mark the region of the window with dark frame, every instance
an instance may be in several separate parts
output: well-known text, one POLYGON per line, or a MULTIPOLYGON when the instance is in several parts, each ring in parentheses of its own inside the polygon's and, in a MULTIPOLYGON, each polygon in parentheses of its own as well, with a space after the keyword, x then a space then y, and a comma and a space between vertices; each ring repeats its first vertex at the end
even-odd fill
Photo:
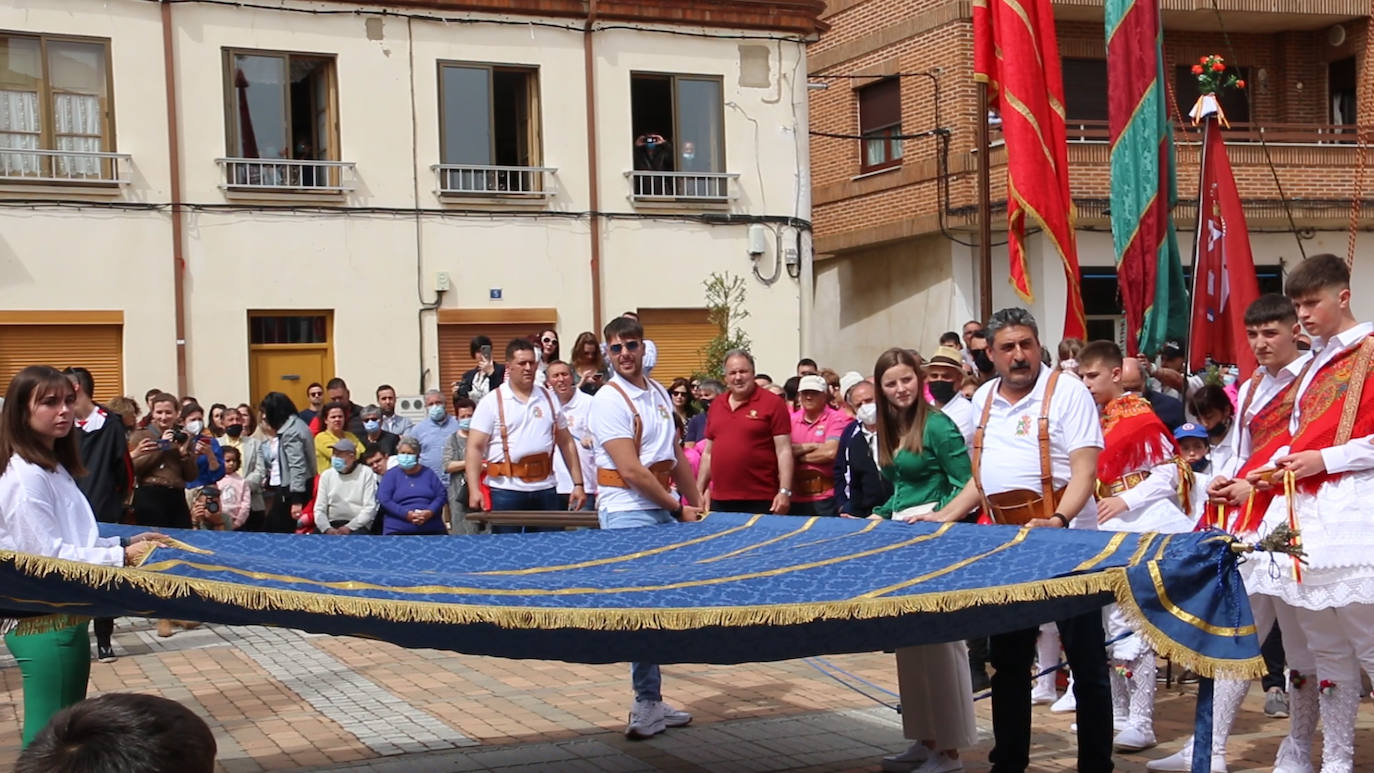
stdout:
POLYGON ((538 117, 538 72, 535 68, 445 62, 439 65, 441 164, 529 167, 539 166, 538 117))
POLYGON ((861 170, 866 172, 900 164, 903 154, 901 135, 901 104, 900 83, 897 78, 888 78, 857 89, 859 106, 859 121, 861 140, 860 160, 861 170))
MULTIPOLYGON (((78 153, 105 152, 113 150, 113 130, 108 40, 40 35, 0 35, 0 149, 66 151, 78 153)), ((46 177, 107 179, 111 172, 106 159, 75 156, 6 153, 0 154, 0 175, 8 177, 46 177)))
POLYGON ((706 199, 725 198, 728 192, 726 179, 704 176, 725 173, 723 78, 718 76, 646 73, 631 73, 631 126, 634 138, 632 149, 633 169, 637 171, 679 173, 676 182, 667 177, 636 176, 634 194, 638 196, 702 198, 706 199))
POLYGON ((225 89, 228 108, 227 152, 230 157, 247 159, 338 160, 337 91, 334 57, 321 55, 255 51, 225 51, 225 89))
POLYGON ((254 314, 249 318, 250 326, 250 345, 281 344, 319 344, 328 342, 328 317, 324 315, 283 315, 270 314, 264 315, 254 314))

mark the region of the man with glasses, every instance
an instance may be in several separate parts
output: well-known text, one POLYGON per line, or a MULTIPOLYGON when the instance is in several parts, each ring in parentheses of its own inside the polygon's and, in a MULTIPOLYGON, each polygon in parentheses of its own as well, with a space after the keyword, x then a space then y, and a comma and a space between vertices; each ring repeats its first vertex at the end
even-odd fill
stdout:
MULTIPOLYGON (((603 331, 614 376, 593 398, 589 425, 597 443, 595 452, 598 495, 598 519, 603 530, 672 525, 676 520, 691 521, 699 519, 701 500, 690 466, 677 442, 671 399, 661 385, 651 380, 644 368, 643 330, 637 321, 623 316, 610 322, 603 331), (669 489, 675 481, 681 501, 669 489)), ((630 738, 648 738, 670 727, 686 726, 692 715, 675 709, 662 701, 660 666, 646 663, 630 664, 635 695, 625 733, 630 738)))
POLYGON ((313 382, 307 388, 307 396, 309 408, 300 411, 298 415, 304 421, 310 425, 322 409, 324 402, 324 386, 317 382, 313 382))

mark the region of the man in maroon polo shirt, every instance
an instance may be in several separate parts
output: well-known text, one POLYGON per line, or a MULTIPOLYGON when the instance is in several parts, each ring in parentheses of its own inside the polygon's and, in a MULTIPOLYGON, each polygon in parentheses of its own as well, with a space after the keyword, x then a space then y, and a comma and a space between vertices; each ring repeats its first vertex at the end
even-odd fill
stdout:
POLYGON ((709 410, 698 481, 701 492, 710 491, 710 508, 717 511, 785 514, 789 511, 793 470, 790 417, 785 402, 776 395, 756 386, 754 359, 747 351, 735 350, 727 354, 724 363, 727 394, 714 400, 709 410))

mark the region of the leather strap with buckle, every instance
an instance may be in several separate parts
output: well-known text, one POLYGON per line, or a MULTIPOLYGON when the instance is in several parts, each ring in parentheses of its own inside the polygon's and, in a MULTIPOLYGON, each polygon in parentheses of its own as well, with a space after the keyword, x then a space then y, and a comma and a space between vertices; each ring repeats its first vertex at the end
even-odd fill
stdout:
MULTIPOLYGON (((671 489, 672 474, 675 464, 670 460, 664 460, 648 466, 647 468, 666 492, 671 489)), ((630 488, 629 484, 625 481, 618 470, 611 468, 597 468, 597 487, 630 488)))
POLYGON ((486 469, 489 477, 514 477, 529 483, 545 481, 553 473, 552 454, 546 453, 527 456, 513 462, 502 462, 488 464, 486 469))
POLYGON ((1151 476, 1149 471, 1136 471, 1124 475, 1113 483, 1097 482, 1097 498, 1102 499, 1121 494, 1139 485, 1151 476))
POLYGON ((985 431, 1000 382, 994 382, 983 407, 981 417, 974 436, 972 454, 972 475, 989 515, 998 523, 1023 524, 1035 518, 1049 519, 1054 514, 1064 489, 1054 490, 1050 446, 1049 412, 1054 391, 1062 371, 1053 368, 1048 377, 1041 403, 1041 409, 1038 419, 1038 439, 1041 473, 1041 492, 1017 490, 989 496, 985 492, 982 484, 981 471, 985 431))

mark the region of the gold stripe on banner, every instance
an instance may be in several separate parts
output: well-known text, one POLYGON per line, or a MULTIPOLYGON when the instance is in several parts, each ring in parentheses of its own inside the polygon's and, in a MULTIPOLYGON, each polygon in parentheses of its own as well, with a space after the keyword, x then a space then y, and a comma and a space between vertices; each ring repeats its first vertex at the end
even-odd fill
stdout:
POLYGON ((806 520, 802 526, 785 534, 717 556, 697 561, 696 564, 706 564, 730 558, 736 557, 745 553, 783 541, 807 531, 819 520, 820 516, 812 516, 806 520))
POLYGON ((1015 546, 1024 541, 1029 533, 1029 527, 1022 527, 1011 540, 995 548, 959 561, 942 568, 893 585, 863 594, 857 598, 863 599, 880 597, 892 592, 914 586, 934 578, 945 575, 964 568, 993 555, 1015 546))
POLYGON ((1162 608, 1175 618, 1213 636, 1228 637, 1239 637, 1257 634, 1256 625, 1235 627, 1213 625, 1177 606, 1169 597, 1164 585, 1157 563, 1151 560, 1147 565, 1156 595, 1162 608))
POLYGON ((1130 534, 1129 532, 1118 532, 1109 541, 1106 547, 1096 555, 1076 566, 1072 571, 1074 573, 1088 571, 1104 561, 1118 550, 1121 544, 1130 534))

